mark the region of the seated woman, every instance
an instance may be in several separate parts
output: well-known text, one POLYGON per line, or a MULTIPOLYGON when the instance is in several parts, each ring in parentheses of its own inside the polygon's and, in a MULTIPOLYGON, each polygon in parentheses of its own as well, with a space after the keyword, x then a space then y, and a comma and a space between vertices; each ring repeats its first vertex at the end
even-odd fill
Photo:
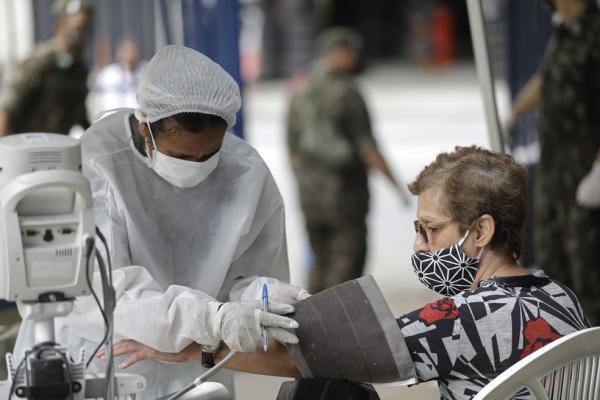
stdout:
MULTIPOLYGON (((526 217, 526 170, 507 155, 494 153, 474 146, 457 148, 452 152, 439 154, 434 162, 424 168, 408 189, 418 198, 415 242, 412 264, 419 279, 424 285, 446 297, 397 318, 398 324, 404 336, 420 381, 438 380, 442 399, 469 399, 495 377, 522 358, 557 338, 589 326, 576 296, 565 286, 544 276, 533 275, 517 263, 521 251, 523 223, 526 217)), ((262 352, 239 354, 231 359, 227 368, 264 374, 297 377, 298 373, 284 347, 273 343, 267 354, 262 352)), ((194 343, 178 354, 160 353, 132 341, 125 341, 116 345, 114 354, 132 354, 120 367, 125 367, 144 358, 150 358, 173 362, 200 358, 198 346, 194 343)), ((228 351, 223 348, 216 357, 221 359, 228 351)))

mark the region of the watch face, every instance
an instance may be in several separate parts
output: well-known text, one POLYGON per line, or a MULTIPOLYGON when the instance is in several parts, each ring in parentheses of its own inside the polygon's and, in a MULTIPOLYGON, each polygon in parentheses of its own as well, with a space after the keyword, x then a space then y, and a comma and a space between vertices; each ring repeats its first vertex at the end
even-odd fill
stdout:
POLYGON ((202 354, 202 358, 201 362, 204 367, 207 368, 211 368, 215 365, 214 358, 214 353, 210 352, 204 352, 203 350, 202 354))

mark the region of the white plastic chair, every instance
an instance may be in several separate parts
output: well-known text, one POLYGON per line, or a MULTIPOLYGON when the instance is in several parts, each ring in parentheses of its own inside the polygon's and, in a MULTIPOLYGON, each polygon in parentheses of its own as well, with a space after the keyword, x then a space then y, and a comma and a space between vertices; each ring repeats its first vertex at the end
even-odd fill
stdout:
POLYGON ((503 400, 510 399, 512 395, 517 399, 535 398, 539 400, 600 400, 600 327, 595 327, 573 333, 556 340, 516 363, 493 380, 476 395, 472 400, 503 400), (523 395, 522 388, 527 388, 533 396, 523 395))

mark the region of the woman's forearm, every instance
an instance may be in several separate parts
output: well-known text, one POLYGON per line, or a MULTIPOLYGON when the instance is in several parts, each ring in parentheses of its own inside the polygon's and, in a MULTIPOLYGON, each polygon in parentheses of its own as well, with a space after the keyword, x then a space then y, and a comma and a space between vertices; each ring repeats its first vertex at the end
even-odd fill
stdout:
MULTIPOLYGON (((268 353, 261 350, 251 353, 238 353, 227 362, 225 368, 236 371, 265 375, 285 377, 300 378, 300 374, 285 347, 272 339, 269 343, 268 353)), ((224 346, 216 353, 215 362, 219 362, 229 353, 229 349, 224 346)))
MULTIPOLYGON (((270 340, 267 354, 261 350, 251 353, 238 353, 225 364, 225 368, 236 371, 275 376, 299 378, 300 375, 285 347, 278 342, 270 340)), ((113 356, 129 355, 126 360, 119 364, 119 368, 126 368, 142 360, 156 360, 164 362, 177 363, 191 361, 201 362, 202 354, 199 343, 192 343, 178 353, 170 353, 162 352, 132 340, 121 340, 113 346, 113 356)), ((224 345, 215 355, 215 362, 220 362, 231 351, 224 345)), ((97 357, 104 359, 106 351, 105 347, 98 352, 97 357)))
POLYGON ((516 120, 526 113, 529 112, 538 107, 541 102, 542 96, 542 90, 543 82, 542 77, 538 74, 534 74, 519 93, 513 103, 512 115, 512 119, 516 120))

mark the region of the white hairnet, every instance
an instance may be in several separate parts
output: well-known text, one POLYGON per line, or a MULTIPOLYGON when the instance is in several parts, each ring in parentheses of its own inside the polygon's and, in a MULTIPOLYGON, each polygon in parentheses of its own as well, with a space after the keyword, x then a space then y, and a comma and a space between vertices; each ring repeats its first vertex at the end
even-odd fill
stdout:
POLYGON ((217 64, 204 55, 192 49, 181 46, 171 45, 160 49, 149 62, 142 75, 137 95, 137 99, 141 110, 145 115, 147 121, 151 123, 176 114, 186 112, 195 112, 219 116, 225 120, 229 128, 235 125, 236 113, 241 105, 241 98, 239 88, 234 79, 217 64))

